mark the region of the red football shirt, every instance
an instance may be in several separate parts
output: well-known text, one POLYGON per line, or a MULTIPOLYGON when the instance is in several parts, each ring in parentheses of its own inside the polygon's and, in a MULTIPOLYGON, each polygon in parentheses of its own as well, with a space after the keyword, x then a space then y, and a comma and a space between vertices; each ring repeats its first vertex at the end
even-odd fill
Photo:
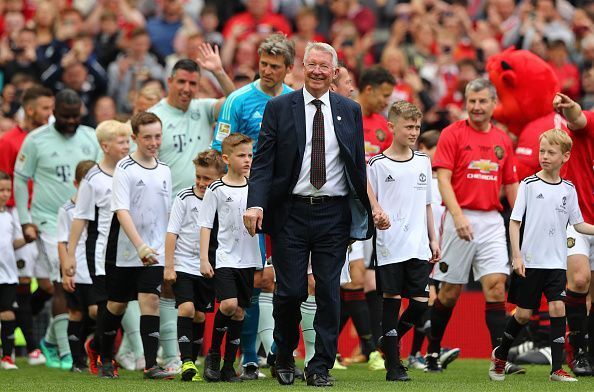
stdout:
MULTIPOLYGON (((18 125, 0 137, 0 170, 5 172, 13 177, 15 162, 22 144, 28 133, 21 129, 18 125)), ((14 207, 14 194, 11 192, 11 196, 7 203, 8 207, 14 207)), ((32 194, 32 181, 29 181, 29 205, 30 205, 32 194)))
POLYGON ((572 138, 573 142, 570 158, 566 165, 562 168, 561 175, 572 182, 576 187, 579 205, 584 219, 587 223, 594 224, 594 112, 590 112, 584 111, 587 121, 586 127, 581 130, 575 130, 569 133, 572 138))
POLYGON ((433 169, 444 168, 452 171, 452 185, 458 202, 461 208, 487 211, 503 209, 499 199, 500 189, 502 184, 518 183, 516 172, 515 161, 511 139, 501 130, 494 126, 487 132, 480 132, 471 127, 467 121, 462 120, 454 123, 444 129, 441 134, 433 162, 433 169))
POLYGON ((366 160, 368 160, 372 157, 384 151, 392 144, 393 136, 388 127, 387 120, 381 114, 375 113, 368 116, 363 116, 362 120, 364 133, 365 152, 366 160))

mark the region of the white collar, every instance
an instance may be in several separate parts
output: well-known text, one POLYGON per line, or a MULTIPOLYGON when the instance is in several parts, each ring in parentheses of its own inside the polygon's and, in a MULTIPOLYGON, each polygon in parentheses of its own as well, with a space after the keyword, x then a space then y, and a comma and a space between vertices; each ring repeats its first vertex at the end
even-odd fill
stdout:
POLYGON ((303 91, 304 101, 305 105, 306 105, 310 104, 313 100, 318 99, 325 105, 329 108, 330 108, 329 90, 319 98, 315 98, 304 86, 303 91))

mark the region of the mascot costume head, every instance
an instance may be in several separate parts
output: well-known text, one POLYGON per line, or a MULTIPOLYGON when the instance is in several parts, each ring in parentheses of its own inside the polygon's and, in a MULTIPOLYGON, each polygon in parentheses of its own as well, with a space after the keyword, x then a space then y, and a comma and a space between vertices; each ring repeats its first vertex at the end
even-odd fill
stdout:
POLYGON ((534 120, 549 114, 553 111, 552 102, 556 92, 560 91, 560 84, 551 66, 539 57, 529 51, 510 48, 489 58, 486 67, 491 81, 497 89, 499 101, 493 115, 494 119, 506 125, 510 131, 516 135, 521 133, 525 125, 534 120))

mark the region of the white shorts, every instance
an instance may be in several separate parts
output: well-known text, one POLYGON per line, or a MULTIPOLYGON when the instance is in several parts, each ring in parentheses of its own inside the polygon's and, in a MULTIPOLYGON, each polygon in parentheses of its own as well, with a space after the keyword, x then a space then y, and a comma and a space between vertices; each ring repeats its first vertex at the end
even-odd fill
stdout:
POLYGON ((568 257, 574 255, 583 255, 587 257, 590 261, 591 270, 594 270, 594 236, 582 234, 577 232, 571 224, 567 229, 567 253, 568 257))
POLYGON ((49 278, 53 282, 61 282, 59 257, 58 254, 58 244, 55 235, 52 235, 40 232, 38 240, 36 241, 39 253, 38 262, 39 271, 42 276, 35 276, 39 278, 49 278))
MULTIPOLYGON (((19 277, 33 277, 44 278, 44 276, 39 276, 38 273, 43 275, 43 271, 38 267, 39 263, 37 262, 38 256, 38 250, 36 242, 32 242, 16 250, 15 249, 15 254, 17 262, 18 274, 19 277)), ((46 279, 49 276, 45 276, 46 279)))
POLYGON ((362 241, 361 241, 363 245, 363 251, 365 263, 365 267, 368 268, 370 267, 372 261, 373 249, 373 238, 372 238, 362 241))
POLYGON ((477 282, 482 276, 495 273, 509 274, 510 270, 505 230, 503 219, 497 211, 486 211, 462 210, 472 227, 474 239, 469 242, 458 237, 451 213, 446 213, 442 228, 441 246, 442 254, 442 259, 433 269, 432 278, 439 281, 455 284, 467 284, 471 266, 474 278, 477 282))

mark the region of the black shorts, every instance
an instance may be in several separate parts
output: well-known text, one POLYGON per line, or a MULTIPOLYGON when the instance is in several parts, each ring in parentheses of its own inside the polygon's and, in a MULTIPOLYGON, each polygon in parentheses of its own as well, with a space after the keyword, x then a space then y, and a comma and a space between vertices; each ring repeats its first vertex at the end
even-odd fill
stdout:
POLYGON ((524 309, 538 309, 540 306, 542 294, 544 294, 548 302, 555 301, 564 301, 567 279, 565 269, 550 269, 526 268, 524 279, 515 273, 512 274, 509 292, 508 293, 508 302, 515 304, 524 309))
POLYGON ((90 292, 90 297, 93 304, 98 304, 107 302, 108 298, 106 278, 104 274, 100 276, 93 276, 92 279, 93 283, 90 292))
POLYGON ((212 313, 214 309, 215 299, 214 279, 208 279, 201 276, 180 272, 176 272, 177 278, 175 284, 172 286, 176 301, 176 307, 187 302, 192 302, 196 311, 207 313, 212 313))
POLYGON ((123 303, 138 299, 138 293, 143 293, 160 295, 164 267, 160 266, 136 267, 119 267, 112 265, 106 264, 106 275, 108 298, 110 301, 123 303))
POLYGON ((427 261, 416 259, 411 259, 406 261, 381 266, 377 266, 375 271, 376 277, 376 285, 378 293, 393 295, 400 295, 405 298, 422 297, 429 297, 428 287, 429 281, 429 275, 433 265, 427 261))
POLYGON ((250 307, 254 283, 254 274, 255 268, 232 268, 224 267, 215 269, 214 280, 216 299, 220 302, 232 298, 237 298, 239 306, 245 309, 250 307))
POLYGON ((7 311, 13 311, 16 301, 17 284, 0 284, 0 312, 7 311))
POLYGON ((87 311, 88 307, 97 303, 92 299, 92 284, 79 284, 81 283, 75 285, 75 290, 73 293, 65 291, 65 295, 68 309, 73 310, 83 311, 87 311))

